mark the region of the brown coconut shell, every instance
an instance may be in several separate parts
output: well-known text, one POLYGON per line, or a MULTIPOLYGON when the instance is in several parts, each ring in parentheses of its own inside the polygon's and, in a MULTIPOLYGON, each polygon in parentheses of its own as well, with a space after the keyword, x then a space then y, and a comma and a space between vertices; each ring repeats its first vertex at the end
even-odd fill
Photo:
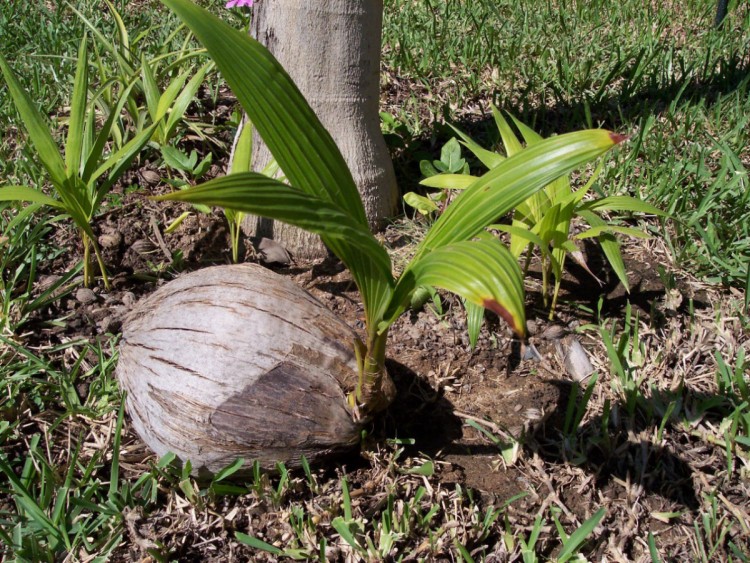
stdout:
POLYGON ((134 427, 146 444, 159 456, 173 451, 183 462, 190 460, 195 474, 209 476, 241 456, 249 466, 255 459, 268 469, 278 461, 297 466, 303 454, 311 463, 356 445, 362 428, 347 402, 347 394, 354 389, 358 378, 354 346, 357 337, 351 328, 310 295, 289 280, 259 265, 214 266, 176 278, 140 302, 125 320, 116 374, 126 395, 126 407, 134 427))

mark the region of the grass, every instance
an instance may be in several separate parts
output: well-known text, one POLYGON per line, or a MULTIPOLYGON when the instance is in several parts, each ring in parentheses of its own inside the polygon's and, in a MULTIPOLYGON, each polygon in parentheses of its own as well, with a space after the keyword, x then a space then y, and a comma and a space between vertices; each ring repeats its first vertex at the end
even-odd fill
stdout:
MULTIPOLYGON (((423 456, 410 447, 409 437, 367 444, 361 465, 260 473, 235 483, 232 464, 210 483, 198 483, 168 456, 156 462, 145 453, 122 414, 120 395, 112 376, 116 360, 116 334, 66 339, 64 328, 77 320, 61 305, 78 291, 78 270, 65 270, 65 227, 57 217, 7 204, 0 207, 0 388, 0 551, 8 560, 29 561, 152 558, 158 562, 232 554, 269 562, 283 556, 309 560, 486 559, 574 561, 578 552, 589 558, 716 561, 750 559, 747 481, 750 471, 750 417, 748 325, 745 315, 750 257, 748 167, 750 163, 750 9, 747 2, 732 1, 724 30, 712 29, 715 2, 553 1, 525 3, 506 0, 387 0, 383 52, 386 125, 405 192, 415 188, 420 158, 435 158, 452 133, 442 122, 456 123, 488 147, 497 142, 488 110, 491 101, 547 136, 599 124, 632 136, 596 184, 601 195, 634 194, 669 212, 674 219, 644 224, 660 240, 650 247, 662 256, 664 290, 652 299, 651 311, 629 305, 580 313, 588 321, 577 330, 592 352, 596 375, 573 386, 565 400, 561 430, 509 440, 471 419, 464 427, 495 452, 498 465, 514 478, 513 492, 499 500, 445 478, 451 467, 441 456, 423 456)), ((85 27, 64 3, 3 2, 0 6, 0 47, 45 115, 59 126, 72 85, 76 50, 85 27)), ((0 183, 42 183, 42 170, 18 136, 17 119, 5 87, 0 87, 0 183)), ((157 52, 177 23, 155 3, 114 1, 131 33, 151 27, 143 50, 157 52)), ((115 24, 99 3, 77 1, 72 3, 106 34, 115 24)), ((450 322, 452 311, 441 311, 441 327, 450 322)), ((224 14, 221 1, 204 2, 224 14)))

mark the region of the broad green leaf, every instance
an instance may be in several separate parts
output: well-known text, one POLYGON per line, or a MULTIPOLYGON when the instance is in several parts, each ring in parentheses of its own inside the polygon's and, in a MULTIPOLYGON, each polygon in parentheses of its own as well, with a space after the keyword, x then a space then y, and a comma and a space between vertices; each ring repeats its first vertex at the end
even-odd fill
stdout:
POLYGON ((455 138, 451 138, 441 149, 441 162, 447 167, 447 171, 453 173, 461 169, 465 165, 465 160, 461 158, 461 151, 459 143, 455 138))
POLYGON ((172 169, 190 172, 197 163, 197 152, 194 150, 190 156, 184 153, 175 147, 166 145, 161 147, 161 152, 164 163, 172 169))
POLYGON ((444 189, 449 189, 464 190, 473 184, 477 179, 477 177, 464 174, 438 174, 426 178, 419 182, 420 184, 428 187, 444 189))
POLYGON ((605 152, 623 139, 619 136, 604 130, 588 130, 549 138, 528 147, 519 153, 507 159, 475 181, 473 185, 462 192, 439 218, 418 247, 417 257, 432 250, 457 241, 468 240, 552 181, 605 152))
POLYGON ((226 81, 291 183, 307 193, 338 206, 362 226, 368 226, 362 203, 351 173, 331 136, 322 125, 290 77, 269 51, 246 33, 234 28, 189 0, 161 0, 184 21, 208 51, 226 81))
POLYGON ((43 204, 60 209, 64 209, 64 204, 59 200, 54 199, 50 197, 38 190, 27 186, 6 186, 0 188, 0 201, 23 201, 43 204))
POLYGON ((592 211, 616 211, 639 212, 651 214, 659 216, 669 216, 665 212, 642 200, 628 196, 611 196, 585 203, 581 207, 592 211))
POLYGON ((468 302, 491 310, 503 318, 518 335, 525 335, 525 317, 523 280, 521 271, 515 259, 504 245, 495 239, 478 240, 458 242, 435 250, 411 264, 410 272, 414 275, 415 286, 429 285, 450 291, 464 298, 468 302))
POLYGON ((66 178, 65 165, 58 148, 43 117, 30 98, 18 81, 4 58, 0 54, 0 68, 7 84, 8 88, 25 128, 42 164, 48 172, 53 183, 58 186, 63 184, 66 178))
POLYGON ((429 198, 420 195, 413 192, 408 192, 403 197, 404 201, 410 206, 415 209, 420 213, 424 215, 428 215, 438 210, 439 209, 435 202, 429 198))
POLYGON ((450 127, 462 138, 462 144, 474 154, 488 169, 492 169, 501 163, 506 158, 499 154, 483 148, 470 137, 454 126, 450 125, 450 127))
POLYGON ((84 129, 87 118, 86 114, 88 91, 88 70, 87 37, 85 33, 80 44, 71 102, 71 106, 67 138, 65 145, 65 162, 68 175, 79 175, 83 157, 84 135, 84 129))

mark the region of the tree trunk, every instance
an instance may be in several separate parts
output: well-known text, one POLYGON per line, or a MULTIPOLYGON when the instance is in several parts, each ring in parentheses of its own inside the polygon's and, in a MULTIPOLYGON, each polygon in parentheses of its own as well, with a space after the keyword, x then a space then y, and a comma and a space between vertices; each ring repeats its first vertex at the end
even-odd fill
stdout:
MULTIPOLYGON (((253 35, 273 53, 293 79, 337 144, 351 170, 360 192, 371 227, 376 229, 384 219, 393 215, 396 209, 398 194, 392 163, 380 129, 379 108, 379 76, 383 0, 258 0, 253 9, 253 35)), ((249 217, 244 224, 245 232, 256 241, 263 237, 272 238, 287 248, 298 259, 306 260, 324 257, 328 252, 318 237, 289 226, 263 218, 249 217)), ((270 161, 270 153, 255 135, 253 169, 260 170, 270 161)))

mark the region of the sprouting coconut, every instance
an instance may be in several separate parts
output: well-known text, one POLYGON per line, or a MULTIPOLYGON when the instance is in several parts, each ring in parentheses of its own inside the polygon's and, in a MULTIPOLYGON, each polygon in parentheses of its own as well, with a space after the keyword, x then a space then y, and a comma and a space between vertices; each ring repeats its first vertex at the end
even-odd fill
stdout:
MULTIPOLYGON (((190 460, 196 473, 214 473, 240 457, 249 457, 270 468, 277 460, 296 465, 304 454, 311 462, 357 444, 364 416, 346 400, 357 384, 356 334, 321 303, 286 278, 258 265, 216 266, 183 276, 165 285, 140 302, 125 321, 116 376, 127 393, 126 404, 136 431, 159 456, 173 451, 181 460, 190 460)), ((383 403, 390 402, 394 389, 387 375, 383 379, 383 403)))
POLYGON ((198 472, 211 473, 235 459, 295 462, 303 455, 314 460, 355 444, 362 422, 384 408, 393 397, 393 387, 384 367, 389 326, 405 311, 416 289, 426 286, 439 287, 460 295, 468 307, 470 331, 478 332, 482 306, 501 316, 520 337, 525 331, 523 279, 520 267, 509 250, 485 228, 550 182, 608 150, 623 138, 600 129, 571 133, 540 141, 507 159, 465 189, 441 215, 416 249, 414 258, 396 278, 387 252, 370 232, 360 196, 342 155, 288 76, 267 49, 188 0, 163 0, 189 27, 206 48, 280 166, 289 184, 252 172, 234 173, 199 186, 157 198, 213 205, 283 221, 319 234, 323 242, 348 267, 361 295, 366 327, 361 339, 323 306, 289 281, 256 266, 217 267, 182 277, 164 286, 143 302, 125 323, 118 376, 127 394, 128 409, 138 433, 156 453, 175 452, 198 472))

